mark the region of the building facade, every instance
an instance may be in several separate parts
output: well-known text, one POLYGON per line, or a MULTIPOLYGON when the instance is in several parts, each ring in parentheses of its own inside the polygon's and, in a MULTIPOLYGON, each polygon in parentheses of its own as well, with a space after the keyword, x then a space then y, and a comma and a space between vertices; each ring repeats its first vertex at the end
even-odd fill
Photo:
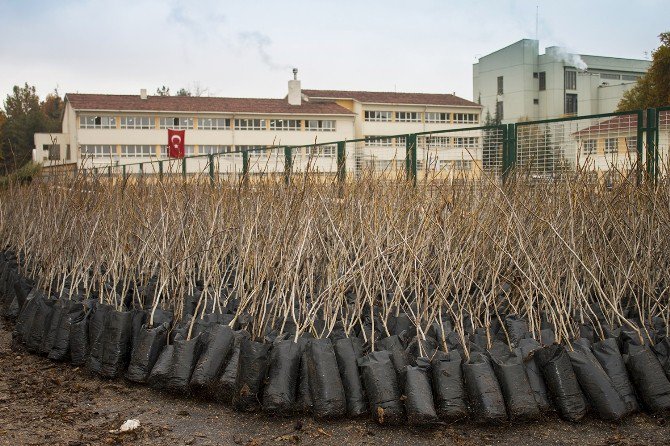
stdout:
POLYGON ((499 118, 503 124, 527 120, 550 119, 576 115, 580 116, 613 112, 623 95, 649 69, 650 61, 568 53, 560 47, 547 47, 544 54, 539 54, 539 41, 531 39, 524 39, 480 58, 473 66, 473 99, 483 105, 483 116, 490 114, 491 118, 499 118))
MULTIPOLYGON (((239 172, 242 168, 242 157, 239 151, 249 151, 250 171, 278 172, 284 170, 284 146, 306 146, 294 150, 293 168, 299 170, 308 168, 324 172, 336 172, 336 144, 313 147, 309 145, 348 140, 346 170, 354 171, 366 168, 400 170, 405 160, 405 138, 401 134, 479 126, 482 106, 450 94, 427 94, 321 90, 302 90, 298 79, 289 81, 289 94, 283 99, 228 98, 172 96, 147 96, 145 89, 138 95, 66 94, 61 134, 35 134, 34 160, 45 165, 75 164, 80 167, 96 167, 103 168, 131 163, 147 163, 144 169, 158 170, 157 160, 167 160, 167 129, 185 130, 185 156, 216 154, 217 171, 239 172)), ((481 157, 478 141, 479 136, 476 131, 471 134, 436 138, 423 137, 418 166, 473 171, 481 157)), ((209 157, 188 159, 187 170, 192 173, 206 170, 209 157)))

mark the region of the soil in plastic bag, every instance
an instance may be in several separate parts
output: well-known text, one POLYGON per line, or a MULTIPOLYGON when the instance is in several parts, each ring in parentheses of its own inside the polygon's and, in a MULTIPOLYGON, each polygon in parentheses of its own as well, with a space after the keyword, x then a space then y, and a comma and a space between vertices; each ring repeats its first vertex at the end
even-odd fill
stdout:
POLYGON ((347 411, 347 415, 351 417, 356 417, 367 413, 368 409, 363 387, 357 364, 357 360, 362 356, 363 348, 362 341, 354 336, 336 340, 333 344, 337 361, 340 377, 345 391, 347 411))
POLYGON ((178 339, 174 341, 174 349, 170 368, 166 383, 166 388, 173 393, 184 394, 189 394, 190 390, 189 383, 195 366, 199 358, 202 348, 201 334, 189 339, 178 339))
POLYGON ((574 350, 567 352, 581 388, 591 407, 596 410, 600 418, 609 421, 617 421, 623 418, 628 412, 626 405, 609 377, 605 371, 592 353, 590 349, 583 344, 575 343, 573 346, 574 350))
POLYGON ((82 304, 77 302, 68 301, 61 314, 60 320, 57 326, 52 347, 48 355, 49 359, 56 360, 64 360, 67 358, 70 351, 70 334, 73 323, 81 317, 84 313, 84 309, 82 304))
POLYGON ((149 376, 161 352, 164 348, 167 342, 167 327, 164 323, 153 328, 149 328, 145 325, 141 327, 133 343, 130 362, 125 376, 128 380, 139 383, 143 383, 147 382, 149 376))
POLYGON ((629 378, 624 361, 615 338, 608 338, 602 341, 592 344, 592 350, 593 354, 611 380, 615 388, 624 401, 629 412, 638 412, 639 406, 632 383, 629 378))
POLYGON ((93 373, 99 373, 101 369, 101 364, 103 345, 102 340, 107 316, 113 309, 110 305, 97 303, 92 309, 92 312, 89 318, 88 328, 89 352, 87 363, 88 369, 93 373))
POLYGON ((298 392, 296 402, 296 410, 305 413, 312 413, 313 405, 309 383, 309 376, 307 355, 306 348, 310 341, 311 343, 311 338, 306 337, 302 337, 299 342, 302 348, 298 386, 298 392))
POLYGON ((150 386, 155 389, 165 389, 167 381, 170 372, 174 350, 174 344, 170 344, 165 346, 160 353, 148 377, 147 381, 150 386))
POLYGON ((405 406, 408 422, 412 425, 422 425, 432 423, 437 420, 437 415, 433 400, 433 396, 430 378, 430 360, 427 358, 416 358, 417 366, 407 366, 405 377, 405 406))
POLYGON ((533 395, 540 411, 545 412, 553 409, 545 382, 539 367, 534 359, 534 352, 542 347, 534 338, 525 338, 519 341, 519 345, 516 350, 517 354, 521 357, 529 384, 533 392, 533 395))
POLYGON ((501 389, 507 410, 509 416, 511 420, 519 420, 523 421, 535 419, 539 417, 540 411, 534 396, 534 393, 530 385, 521 357, 516 351, 510 352, 505 352, 507 354, 492 356, 492 365, 501 389))
POLYGON ((54 345, 57 334, 58 328, 62 320, 63 316, 67 314, 68 306, 69 308, 70 301, 63 299, 59 299, 53 302, 52 311, 48 326, 45 326, 44 334, 41 343, 39 350, 39 354, 46 356, 49 354, 54 345))
POLYGON ((240 349, 235 387, 235 394, 233 400, 233 404, 236 409, 242 411, 252 411, 260 409, 263 386, 269 362, 269 353, 272 345, 254 341, 248 338, 243 338, 241 342, 240 349))
POLYGON ((70 328, 69 342, 70 359, 73 366, 82 366, 86 364, 88 360, 89 350, 88 331, 89 312, 85 311, 73 316, 70 328))
POLYGON ((433 359, 431 365, 433 393, 435 397, 436 409, 439 418, 449 421, 466 417, 468 413, 465 390, 463 382, 461 363, 462 361, 460 354, 457 350, 453 350, 449 353, 439 352, 433 359))
POLYGON ((370 353, 358 359, 358 364, 362 375, 365 391, 368 398, 371 413, 374 420, 381 424, 399 424, 403 422, 404 416, 403 406, 401 402, 401 394, 396 370, 391 359, 391 353, 385 350, 370 353))
POLYGON ((50 327, 51 320, 53 315, 53 308, 56 301, 49 299, 40 299, 37 303, 37 307, 35 312, 33 321, 30 328, 30 332, 26 344, 27 349, 32 352, 39 352, 44 338, 50 327))
POLYGON ((110 311, 106 319, 104 332, 102 338, 103 346, 101 360, 101 368, 100 372, 101 376, 109 378, 115 378, 121 375, 125 370, 129 361, 131 352, 132 327, 133 315, 132 311, 110 311))
POLYGON ((346 415, 346 398, 338 367, 336 356, 331 340, 326 338, 312 340, 307 347, 307 359, 309 382, 313 405, 313 413, 316 418, 334 418, 346 415))
POLYGON ((239 357, 242 338, 249 337, 249 333, 244 330, 234 331, 233 344, 228 357, 224 361, 223 371, 216 383, 216 387, 214 392, 214 396, 217 401, 231 405, 235 392, 235 388, 237 377, 237 373, 239 362, 239 357))
POLYGON ((516 347, 519 343, 524 337, 528 331, 528 326, 527 321, 519 317, 518 315, 513 314, 511 315, 507 315, 504 319, 505 326, 512 347, 516 347))
POLYGON ((264 411, 276 414, 287 415, 295 410, 298 382, 300 370, 300 362, 303 349, 299 343, 291 339, 277 339, 274 343, 270 354, 267 381, 263 391, 262 405, 264 411))
POLYGON ((378 344, 378 348, 390 352, 392 362, 397 375, 398 375, 400 386, 404 381, 404 375, 406 370, 406 366, 410 364, 406 354, 403 341, 399 335, 394 335, 392 336, 381 339, 378 344))
POLYGON ((670 338, 664 336, 658 340, 653 347, 653 350, 662 366, 666 375, 670 380, 670 338))
POLYGON ((470 360, 462 364, 465 386, 473 415, 480 421, 491 423, 499 423, 507 420, 507 416, 504 399, 498 382, 489 360, 483 353, 473 352, 470 356, 470 360))
POLYGON ((578 421, 582 419, 586 412, 586 402, 580 389, 578 381, 565 348, 559 344, 553 344, 535 351, 535 359, 545 379, 547 386, 560 415, 565 419, 571 421, 578 421))
POLYGON ((38 302, 44 299, 41 293, 34 292, 31 298, 27 299, 25 303, 22 307, 17 318, 15 329, 18 335, 18 337, 23 343, 27 343, 30 335, 32 325, 34 321, 38 306, 38 302))
POLYGON ((661 364, 651 350, 645 346, 630 346, 628 354, 623 357, 628 371, 633 383, 642 402, 647 409, 652 412, 665 412, 670 411, 670 383, 663 371, 661 364))
POLYGON ((198 360, 192 375, 190 384, 192 389, 197 392, 202 392, 213 388, 222 371, 224 360, 228 357, 233 344, 234 336, 234 332, 229 326, 217 324, 213 326, 209 335, 209 341, 205 349, 198 360))

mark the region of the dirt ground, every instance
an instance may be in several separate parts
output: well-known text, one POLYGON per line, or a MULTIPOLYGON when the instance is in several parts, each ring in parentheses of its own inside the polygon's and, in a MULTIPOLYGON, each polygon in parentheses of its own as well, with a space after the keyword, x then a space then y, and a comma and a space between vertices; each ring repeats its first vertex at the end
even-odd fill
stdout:
POLYGON ((306 445, 479 445, 512 444, 516 446, 533 445, 670 445, 670 420, 642 415, 634 416, 617 425, 590 418, 579 424, 563 422, 556 416, 531 424, 512 424, 494 427, 477 425, 467 422, 448 425, 442 424, 430 429, 419 429, 379 426, 368 420, 315 421, 309 417, 273 418, 263 414, 241 414, 223 406, 200 401, 177 398, 120 380, 112 381, 92 377, 84 370, 29 354, 21 349, 12 349, 10 325, 0 320, 0 445, 62 445, 73 446, 96 445, 242 445, 248 446, 301 444, 306 445), (115 433, 126 419, 138 419, 142 425, 129 433, 115 433))

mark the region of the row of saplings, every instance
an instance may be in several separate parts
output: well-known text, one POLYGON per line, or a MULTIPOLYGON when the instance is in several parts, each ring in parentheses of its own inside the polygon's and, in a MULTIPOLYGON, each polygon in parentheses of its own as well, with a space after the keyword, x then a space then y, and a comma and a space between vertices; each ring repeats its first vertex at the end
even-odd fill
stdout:
POLYGON ((229 404, 241 411, 262 410, 279 415, 308 412, 319 418, 354 417, 369 413, 378 423, 395 424, 406 422, 418 425, 473 416, 481 421, 492 423, 538 419, 542 413, 557 410, 563 418, 577 422, 590 409, 603 419, 615 421, 643 408, 655 413, 670 410, 670 349, 664 326, 648 327, 645 343, 631 329, 606 330, 604 340, 589 326, 583 326, 582 337, 572 342, 570 349, 554 342, 551 329, 542 330, 542 345, 528 334, 525 321, 512 315, 492 323, 488 333, 494 339, 492 348, 486 349, 488 335, 480 329, 468 335, 469 360, 448 319, 433 325, 419 349, 419 338, 407 336, 412 327, 405 315, 392 318, 389 328, 393 335, 384 337, 367 322, 362 329, 377 337, 374 351, 366 352, 360 336, 347 337, 337 327, 328 338, 318 339, 295 335, 269 336, 262 341, 253 340, 246 330, 230 328, 232 313, 209 314, 190 323, 174 324, 170 313, 157 309, 150 327, 146 310, 119 311, 95 300, 53 299, 33 289, 22 304, 14 334, 29 350, 56 360, 68 360, 106 378, 125 376, 128 380, 179 394, 198 395, 229 404), (449 353, 437 348, 443 333, 449 353))

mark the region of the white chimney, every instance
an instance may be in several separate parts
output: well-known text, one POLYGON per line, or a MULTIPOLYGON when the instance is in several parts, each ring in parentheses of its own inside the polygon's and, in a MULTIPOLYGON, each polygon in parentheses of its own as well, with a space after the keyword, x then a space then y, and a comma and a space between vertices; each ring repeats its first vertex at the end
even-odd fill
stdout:
POLYGON ((293 67, 294 80, 289 80, 288 85, 288 101, 289 105, 293 105, 300 106, 302 98, 301 85, 300 81, 297 78, 298 69, 293 67))
POLYGON ((140 98, 144 100, 148 99, 147 98, 147 90, 145 89, 141 89, 140 92, 140 98))

